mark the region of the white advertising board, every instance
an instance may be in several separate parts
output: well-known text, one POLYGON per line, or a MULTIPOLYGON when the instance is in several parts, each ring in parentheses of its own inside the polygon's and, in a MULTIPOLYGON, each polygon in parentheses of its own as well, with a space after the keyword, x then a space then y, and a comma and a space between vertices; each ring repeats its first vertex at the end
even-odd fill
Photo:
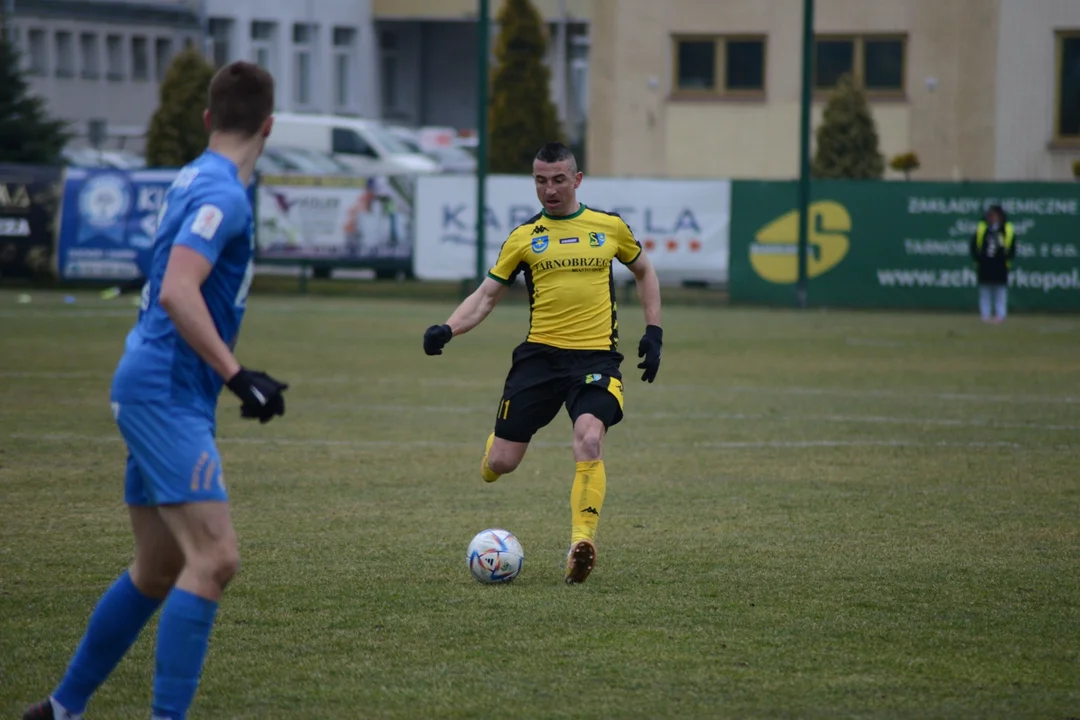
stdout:
MULTIPOLYGON (((578 191, 578 199, 588 206, 621 215, 652 260, 662 283, 676 283, 685 281, 726 282, 728 276, 731 182, 727 180, 677 180, 586 177, 578 191)), ((476 277, 476 176, 435 175, 419 177, 415 207, 414 272, 420 280, 460 280, 476 277)), ((500 247, 510 232, 536 214, 540 208, 531 176, 490 175, 486 187, 485 271, 495 263, 500 247)), ((621 279, 631 278, 628 270, 616 262, 616 275, 621 279)))

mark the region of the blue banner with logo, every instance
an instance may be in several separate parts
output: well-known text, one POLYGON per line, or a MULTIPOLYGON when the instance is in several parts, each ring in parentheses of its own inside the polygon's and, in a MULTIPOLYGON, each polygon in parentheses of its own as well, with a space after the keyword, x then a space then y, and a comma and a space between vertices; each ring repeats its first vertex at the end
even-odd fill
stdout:
POLYGON ((69 169, 66 179, 56 258, 59 277, 64 280, 130 281, 145 277, 151 262, 158 215, 165 194, 178 171, 173 169, 131 171, 107 169, 69 169))

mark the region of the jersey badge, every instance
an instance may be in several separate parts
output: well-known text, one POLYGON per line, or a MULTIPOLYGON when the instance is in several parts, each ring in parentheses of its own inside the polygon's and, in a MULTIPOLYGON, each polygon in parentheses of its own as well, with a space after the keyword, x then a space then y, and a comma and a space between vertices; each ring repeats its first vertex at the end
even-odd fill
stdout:
POLYGON ((543 236, 532 238, 531 245, 533 252, 538 254, 543 252, 548 248, 549 242, 549 236, 543 234, 543 236))
POLYGON ((605 233, 589 232, 589 243, 591 247, 602 247, 606 239, 605 233))
POLYGON ((209 241, 213 240, 215 234, 223 219, 223 213, 220 208, 210 204, 206 204, 200 208, 194 221, 191 228, 191 232, 209 241))

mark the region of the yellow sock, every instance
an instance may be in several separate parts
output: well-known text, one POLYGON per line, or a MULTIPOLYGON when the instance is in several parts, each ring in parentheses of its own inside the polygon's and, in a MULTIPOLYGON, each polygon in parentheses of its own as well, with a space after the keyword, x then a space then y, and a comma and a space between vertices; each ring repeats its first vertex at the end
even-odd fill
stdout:
POLYGON ((572 537, 571 544, 583 539, 594 539, 596 534, 606 490, 606 475, 603 460, 576 462, 576 470, 571 497, 572 521, 572 537))
POLYGON ((484 481, 489 483, 494 482, 499 479, 500 475, 492 471, 488 465, 488 457, 495 438, 494 432, 492 433, 487 440, 485 452, 482 462, 481 469, 481 474, 484 481))

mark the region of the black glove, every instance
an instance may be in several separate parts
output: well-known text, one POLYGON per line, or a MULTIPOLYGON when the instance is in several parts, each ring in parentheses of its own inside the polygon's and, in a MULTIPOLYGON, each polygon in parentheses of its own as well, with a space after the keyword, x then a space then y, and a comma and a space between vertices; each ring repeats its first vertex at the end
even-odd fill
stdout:
POLYGON ((662 340, 663 332, 661 327, 653 325, 648 325, 638 347, 638 357, 644 357, 644 359, 637 367, 644 370, 641 380, 652 384, 657 374, 662 356, 662 340))
POLYGON ((285 403, 282 392, 288 388, 288 384, 277 381, 264 372, 241 368, 225 385, 242 400, 241 417, 249 419, 259 419, 260 423, 265 424, 275 416, 285 415, 285 403))
POLYGON ((442 354, 443 347, 453 338, 453 332, 449 325, 444 324, 442 325, 433 325, 426 330, 423 343, 425 353, 430 356, 442 354))

